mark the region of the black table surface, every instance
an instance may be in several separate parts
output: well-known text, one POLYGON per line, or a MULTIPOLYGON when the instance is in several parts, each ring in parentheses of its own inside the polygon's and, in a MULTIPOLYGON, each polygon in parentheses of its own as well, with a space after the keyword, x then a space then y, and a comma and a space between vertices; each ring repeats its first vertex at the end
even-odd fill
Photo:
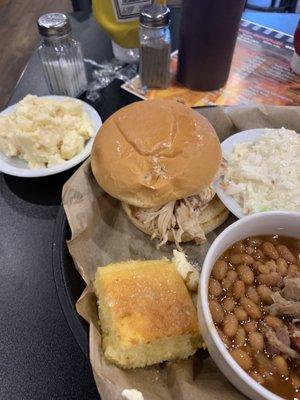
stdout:
MULTIPOLYGON (((60 206, 62 186, 74 170, 50 177, 33 179, 26 179, 0 174, 0 206, 1 212, 0 249, 0 313, 1 317, 0 332, 0 399, 36 400, 47 399, 99 399, 89 363, 74 338, 62 312, 56 291, 52 269, 52 237, 55 220, 60 206)), ((74 36, 80 40, 83 46, 85 57, 99 61, 112 58, 111 42, 100 29, 92 17, 84 12, 72 14, 71 20, 74 36)), ((19 81, 8 104, 13 104, 29 93, 43 95, 48 93, 37 54, 34 53, 19 81)), ((246 13, 245 18, 280 31, 293 34, 300 15, 246 13)), ((116 81, 104 90, 100 108, 101 119, 106 119, 112 112, 136 98, 119 88, 120 82, 116 81)), ((179 9, 172 11, 172 29, 173 47, 177 48, 179 9)))

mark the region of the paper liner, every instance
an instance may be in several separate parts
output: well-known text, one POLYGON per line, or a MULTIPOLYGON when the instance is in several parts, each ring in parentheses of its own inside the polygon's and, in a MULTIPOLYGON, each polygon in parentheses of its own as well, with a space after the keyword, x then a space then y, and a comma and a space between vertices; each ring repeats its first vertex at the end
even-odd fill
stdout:
MULTIPOLYGON (((137 229, 127 218, 118 200, 112 198, 101 190, 92 175, 88 159, 68 181, 63 187, 63 203, 72 234, 68 246, 76 267, 87 285, 76 305, 78 312, 89 324, 90 359, 96 384, 102 400, 120 400, 123 388, 135 388, 143 393, 145 400, 218 400, 221 396, 223 400, 232 400, 245 398, 226 380, 205 351, 201 351, 189 360, 165 363, 144 369, 123 370, 105 361, 101 348, 101 337, 99 329, 96 302, 92 289, 92 284, 97 267, 113 262, 132 259, 158 259, 164 256, 171 258, 174 245, 167 245, 157 250, 153 241, 146 235, 137 229)), ((201 109, 199 112, 208 118, 215 128, 221 141, 236 132, 254 128, 279 128, 284 127, 300 132, 300 107, 289 107, 256 106, 252 107, 216 108, 201 109)), ((183 244, 184 249, 190 260, 200 268, 208 248, 219 232, 236 219, 231 215, 223 225, 207 236, 207 242, 200 246, 193 244, 183 244)))

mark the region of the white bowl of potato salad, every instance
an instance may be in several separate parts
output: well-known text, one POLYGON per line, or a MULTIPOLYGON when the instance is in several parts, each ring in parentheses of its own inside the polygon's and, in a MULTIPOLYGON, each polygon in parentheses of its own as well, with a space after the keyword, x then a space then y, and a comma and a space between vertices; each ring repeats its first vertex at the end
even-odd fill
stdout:
POLYGON ((240 218, 253 213, 268 211, 287 211, 300 212, 300 133, 283 128, 278 129, 253 129, 241 132, 231 136, 221 144, 224 161, 224 170, 222 175, 215 185, 218 196, 228 209, 236 216, 240 218))
POLYGON ((76 166, 90 155, 93 141, 102 123, 100 116, 95 109, 83 101, 69 97, 52 95, 39 97, 27 94, 19 103, 9 107, 0 113, 0 171, 7 174, 22 177, 38 177, 56 174, 76 166))

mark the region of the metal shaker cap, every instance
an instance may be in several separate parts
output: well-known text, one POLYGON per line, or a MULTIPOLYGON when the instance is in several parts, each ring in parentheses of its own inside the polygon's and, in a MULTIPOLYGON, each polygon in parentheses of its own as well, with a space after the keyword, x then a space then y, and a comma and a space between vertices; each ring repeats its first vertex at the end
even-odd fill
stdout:
POLYGON ((168 25, 170 21, 170 11, 168 7, 162 5, 152 4, 152 5, 144 7, 141 11, 140 18, 140 24, 145 27, 154 28, 160 28, 168 25))
POLYGON ((65 14, 61 13, 49 13, 43 15, 39 17, 37 23, 40 34, 45 37, 52 37, 56 36, 57 37, 63 36, 71 32, 71 28, 70 23, 68 18, 65 14))

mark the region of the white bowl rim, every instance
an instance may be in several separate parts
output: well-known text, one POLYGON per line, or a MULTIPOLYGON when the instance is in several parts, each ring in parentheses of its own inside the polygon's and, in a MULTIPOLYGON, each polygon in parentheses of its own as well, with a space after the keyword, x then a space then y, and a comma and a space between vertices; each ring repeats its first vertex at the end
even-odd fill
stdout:
POLYGON ((284 400, 283 398, 270 391, 255 381, 248 373, 244 371, 229 353, 218 333, 213 322, 208 304, 208 281, 211 272, 210 265, 210 259, 213 255, 217 246, 229 232, 236 230, 240 225, 244 225, 250 219, 257 219, 255 220, 264 219, 268 214, 268 217, 291 216, 296 218, 300 218, 300 212, 278 211, 269 211, 265 212, 251 214, 243 218, 236 221, 221 232, 219 236, 214 241, 210 247, 205 258, 201 271, 199 291, 200 295, 199 301, 201 302, 202 314, 206 324, 211 328, 209 331, 213 342, 217 349, 224 359, 224 354, 230 356, 225 359, 226 361, 231 367, 241 378, 245 384, 255 390, 260 395, 267 399, 274 400, 284 400), (203 272, 208 275, 203 277, 206 279, 202 279, 203 272))

